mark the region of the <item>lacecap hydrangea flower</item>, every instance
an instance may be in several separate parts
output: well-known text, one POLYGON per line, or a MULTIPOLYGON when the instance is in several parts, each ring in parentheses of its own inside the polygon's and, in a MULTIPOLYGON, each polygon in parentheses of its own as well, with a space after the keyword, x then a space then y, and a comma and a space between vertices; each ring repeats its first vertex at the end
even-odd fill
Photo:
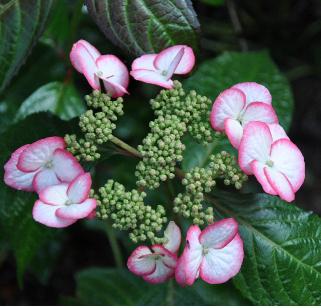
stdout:
POLYGON ((128 94, 127 89, 129 81, 129 76, 127 68, 119 58, 113 55, 103 55, 93 46, 85 40, 80 40, 74 44, 70 54, 71 63, 78 72, 84 75, 91 87, 96 90, 101 90, 100 79, 102 80, 106 91, 113 97, 119 97, 128 94))
POLYGON ((144 82, 160 86, 169 89, 173 88, 174 83, 172 79, 171 79, 174 74, 180 75, 184 75, 188 73, 193 69, 195 62, 195 56, 192 48, 185 45, 176 45, 163 50, 157 54, 146 54, 134 60, 132 64, 132 68, 130 74, 134 79, 144 82))

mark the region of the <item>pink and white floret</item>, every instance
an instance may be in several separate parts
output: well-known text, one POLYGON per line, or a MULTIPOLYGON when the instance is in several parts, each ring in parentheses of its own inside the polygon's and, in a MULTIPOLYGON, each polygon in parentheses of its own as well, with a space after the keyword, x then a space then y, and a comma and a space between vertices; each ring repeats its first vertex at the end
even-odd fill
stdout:
POLYGON ((236 148, 238 148, 243 135, 243 129, 250 121, 260 121, 266 123, 278 123, 278 118, 271 104, 272 100, 270 92, 262 85, 252 82, 243 82, 235 85, 221 93, 214 102, 211 113, 210 120, 213 129, 224 132, 226 133, 232 145, 236 148))
POLYGON ((193 225, 188 229, 185 248, 178 262, 175 273, 176 280, 181 286, 192 285, 198 277, 210 284, 220 284, 227 281, 238 273, 241 267, 244 257, 243 242, 238 233, 238 224, 233 218, 227 218, 207 226, 202 232, 197 225, 193 225))
POLYGON ((286 135, 284 136, 281 130, 276 130, 272 125, 272 129, 267 124, 260 122, 251 122, 246 126, 242 140, 239 149, 239 165, 244 172, 249 175, 254 174, 266 193, 274 195, 279 195, 281 199, 290 202, 295 199, 295 194, 304 182, 305 174, 305 164, 303 155, 296 145, 290 141, 286 135))
POLYGON ((183 75, 189 73, 193 69, 195 62, 195 56, 192 48, 185 45, 175 45, 164 50, 157 54, 146 54, 134 60, 132 64, 131 75, 134 79, 147 83, 154 84, 169 89, 173 88, 173 80, 171 79, 174 74, 183 75))
POLYGON ((85 40, 80 40, 74 44, 70 54, 70 59, 73 66, 79 73, 83 74, 92 88, 97 90, 101 90, 100 79, 102 80, 106 91, 113 97, 119 97, 128 94, 127 89, 129 81, 129 74, 127 68, 119 58, 113 55, 103 55, 93 46, 85 40))
POLYGON ((64 183, 48 187, 40 192, 39 196, 39 200, 36 201, 32 213, 33 217, 36 221, 49 227, 60 228, 66 227, 74 223, 78 220, 90 216, 96 207, 96 200, 89 197, 91 186, 91 177, 89 173, 84 173, 75 178, 70 184, 64 183))
POLYGON ((142 277, 146 281, 153 284, 162 283, 174 276, 175 270, 177 263, 177 252, 179 248, 181 240, 181 233, 179 227, 172 221, 171 221, 165 231, 164 234, 166 242, 162 245, 152 245, 151 247, 145 246, 140 246, 135 249, 129 258, 127 264, 128 269, 133 273, 142 277))
POLYGON ((65 143, 63 138, 59 137, 48 137, 35 142, 34 143, 25 145, 16 150, 4 167, 5 171, 4 180, 6 184, 18 190, 33 191, 39 192, 49 186, 58 184, 64 182, 70 182, 76 178, 79 175, 84 173, 83 168, 72 154, 65 150, 65 143))

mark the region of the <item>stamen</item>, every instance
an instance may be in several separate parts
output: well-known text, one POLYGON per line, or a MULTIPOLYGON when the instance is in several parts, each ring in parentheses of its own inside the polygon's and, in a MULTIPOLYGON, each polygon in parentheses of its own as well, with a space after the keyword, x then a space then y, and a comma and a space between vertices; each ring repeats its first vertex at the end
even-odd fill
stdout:
POLYGON ((272 160, 268 160, 266 163, 267 166, 272 167, 274 166, 274 162, 272 160))

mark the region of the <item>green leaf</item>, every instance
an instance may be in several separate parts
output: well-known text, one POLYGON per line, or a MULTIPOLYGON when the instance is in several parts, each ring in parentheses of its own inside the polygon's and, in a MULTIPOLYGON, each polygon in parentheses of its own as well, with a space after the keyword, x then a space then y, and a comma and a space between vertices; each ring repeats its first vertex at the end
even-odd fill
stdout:
POLYGON ((257 305, 321 305, 321 219, 317 215, 301 210, 293 204, 289 204, 276 197, 263 194, 255 194, 243 195, 230 193, 216 192, 211 202, 220 216, 236 218, 239 223, 240 233, 244 241, 245 257, 241 270, 234 280, 235 285, 240 289, 243 295, 257 305))
POLYGON ((224 0, 199 0, 202 2, 209 5, 214 6, 222 6, 224 4, 224 0))
POLYGON ((227 52, 217 58, 203 62, 192 76, 184 82, 185 88, 195 90, 201 94, 205 95, 214 100, 220 92, 237 83, 248 81, 254 81, 265 85, 270 91, 272 95, 272 103, 277 113, 281 125, 287 130, 289 129, 291 122, 293 110, 293 99, 289 83, 285 77, 281 73, 267 52, 249 52, 245 53, 231 52, 227 52))
MULTIPOLYGON (((2 180, 0 183, 0 227, 1 231, 0 236, 3 240, 8 241, 14 253, 17 263, 17 272, 19 281, 21 286, 24 271, 30 263, 37 252, 47 240, 58 231, 48 228, 35 222, 32 218, 32 209, 36 196, 35 194, 18 191, 6 186, 2 180)), ((10 157, 11 153, 20 146, 33 142, 44 137, 58 135, 63 136, 69 126, 56 118, 45 114, 37 114, 29 117, 15 125, 9 127, 7 131, 0 135, 1 144, 0 159, 0 165, 3 166, 10 157)), ((3 168, 1 168, 0 174, 0 178, 3 179, 3 168)))
POLYGON ((22 0, 11 0, 4 4, 0 4, 0 88, 0 93, 5 88, 23 63, 30 52, 31 49, 42 33, 52 4, 52 0, 43 1, 39 0, 30 0, 26 1, 22 0))
POLYGON ((243 305, 248 304, 238 293, 231 284, 212 286, 199 281, 192 287, 183 288, 179 286, 172 280, 164 284, 156 285, 152 285, 145 282, 140 278, 135 276, 126 269, 122 270, 117 269, 95 268, 91 268, 80 272, 76 275, 77 287, 77 297, 73 299, 66 299, 63 301, 77 305, 178 305, 243 305))
POLYGON ((83 102, 80 96, 72 84, 63 82, 59 82, 55 81, 42 86, 37 90, 23 102, 18 111, 16 116, 16 120, 20 120, 31 114, 36 113, 48 111, 58 116, 63 120, 69 120, 80 115, 85 111, 85 107, 83 102))
POLYGON ((105 36, 118 46, 130 54, 136 56, 146 53, 158 52, 166 47, 178 44, 187 44, 195 49, 198 44, 198 38, 199 24, 197 17, 190 0, 122 0, 113 1, 109 0, 87 0, 86 3, 90 14, 105 36))

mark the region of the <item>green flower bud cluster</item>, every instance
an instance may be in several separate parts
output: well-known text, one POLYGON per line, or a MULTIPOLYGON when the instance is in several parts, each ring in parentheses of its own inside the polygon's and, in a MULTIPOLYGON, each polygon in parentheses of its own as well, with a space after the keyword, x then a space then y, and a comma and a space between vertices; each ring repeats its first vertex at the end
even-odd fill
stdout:
POLYGON ((204 194, 209 193, 216 184, 216 179, 223 179, 225 185, 234 185, 236 189, 240 189, 243 183, 247 180, 247 176, 242 172, 238 166, 234 156, 224 151, 220 152, 221 153, 211 155, 209 165, 205 168, 195 167, 191 172, 187 173, 181 183, 185 186, 185 192, 178 194, 174 201, 174 212, 179 213, 188 218, 193 218, 193 223, 199 225, 213 222, 214 218, 213 213, 213 208, 210 207, 204 208, 204 194))
POLYGON ((173 211, 176 213, 181 213, 184 217, 193 219, 193 224, 202 225, 205 223, 212 223, 214 219, 213 210, 212 206, 205 209, 203 205, 204 197, 204 193, 209 192, 216 184, 215 180, 212 177, 212 170, 207 169, 203 168, 195 167, 191 172, 187 173, 185 177, 182 181, 182 183, 185 187, 185 192, 178 194, 174 201, 174 206, 173 211))
POLYGON ((67 149, 79 160, 92 161, 99 159, 100 157, 98 150, 99 145, 107 142, 112 137, 112 133, 116 126, 113 122, 117 120, 119 116, 123 115, 123 99, 119 98, 112 100, 110 96, 95 89, 91 95, 86 95, 85 98, 87 105, 90 109, 80 116, 79 121, 79 127, 84 134, 84 138, 77 139, 76 135, 66 135, 65 140, 67 145, 67 149))
POLYGON ((167 221, 164 206, 158 205, 155 209, 148 205, 145 205, 143 200, 146 196, 146 193, 138 191, 134 189, 131 191, 126 191, 124 186, 121 184, 110 179, 104 186, 99 189, 99 193, 93 196, 97 199, 97 210, 96 214, 98 218, 103 219, 110 218, 113 222, 112 226, 117 229, 130 231, 129 236, 133 242, 150 240, 154 243, 162 243, 162 238, 157 238, 157 233, 161 231, 164 225, 167 221))
POLYGON ((180 82, 174 80, 174 85, 173 89, 167 90, 162 90, 156 98, 151 100, 151 105, 154 111, 157 116, 173 115, 173 114, 177 116, 187 125, 189 133, 199 142, 206 144, 212 141, 213 130, 211 129, 209 121, 210 109, 212 105, 212 101, 205 96, 199 95, 193 90, 186 94, 180 82))
POLYGON ((164 116, 159 116, 155 120, 150 122, 151 131, 143 141, 142 145, 138 146, 138 150, 142 156, 142 160, 137 164, 135 174, 138 179, 137 184, 139 186, 145 186, 152 189, 158 187, 161 181, 174 178, 175 174, 175 166, 177 162, 182 161, 183 157, 183 152, 185 149, 185 145, 181 142, 181 138, 186 131, 186 125, 175 115, 170 115, 168 114, 164 116))

